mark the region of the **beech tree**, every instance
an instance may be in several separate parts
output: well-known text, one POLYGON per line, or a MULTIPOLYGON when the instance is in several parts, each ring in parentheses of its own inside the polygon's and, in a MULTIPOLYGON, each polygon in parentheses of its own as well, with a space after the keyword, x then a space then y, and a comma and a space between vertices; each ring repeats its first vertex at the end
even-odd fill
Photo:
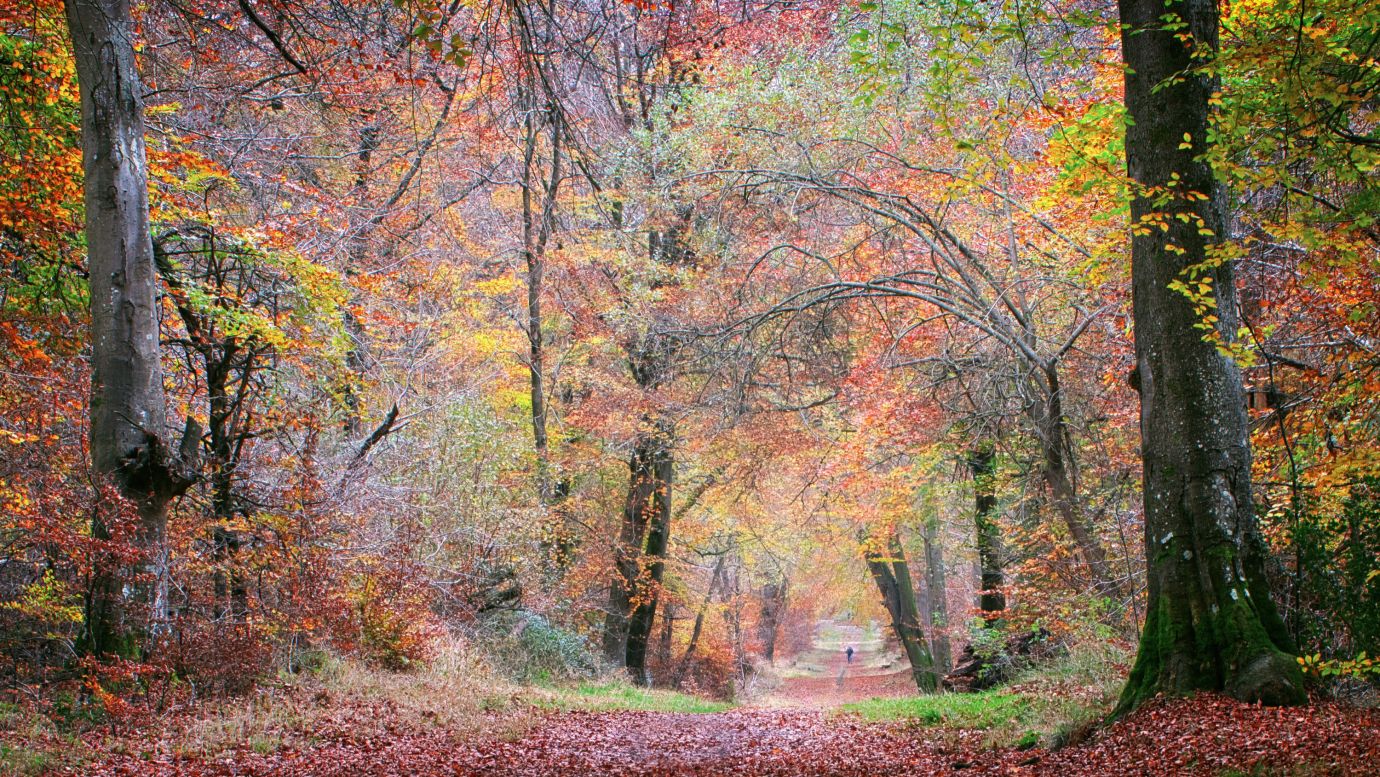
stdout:
MULTIPOLYGON (((71 0, 65 4, 81 95, 85 217, 91 308, 92 386, 90 448, 94 471, 112 479, 125 498, 134 503, 138 514, 132 541, 144 557, 137 570, 98 568, 87 610, 85 645, 92 653, 132 653, 149 647, 150 631, 143 618, 155 625, 166 616, 168 575, 165 545, 169 504, 193 482, 188 463, 201 434, 190 419, 181 446, 170 445, 166 435, 166 413, 159 340, 158 279, 149 224, 148 177, 145 155, 143 96, 134 50, 134 29, 128 0, 71 0)), ((112 529, 98 510, 91 531, 96 538, 110 538, 112 529)))
POLYGON ((886 535, 884 549, 875 547, 881 538, 872 538, 871 544, 864 544, 864 555, 870 573, 882 597, 894 631, 905 652, 910 665, 912 678, 921 691, 932 692, 938 688, 938 673, 926 638, 921 628, 921 618, 913 583, 898 532, 893 525, 886 535))
POLYGON ((1252 508, 1251 461, 1245 400, 1238 367, 1221 346, 1234 337, 1236 322, 1233 269, 1222 250, 1228 227, 1226 196, 1207 158, 1212 117, 1211 101, 1218 85, 1210 66, 1218 44, 1218 9, 1214 0, 1121 0, 1122 46, 1126 67, 1127 163, 1135 189, 1132 207, 1132 274, 1136 361, 1132 379, 1140 393, 1148 604, 1137 659, 1120 704, 1124 710, 1159 692, 1180 694, 1215 689, 1244 700, 1273 704, 1300 703, 1306 698, 1288 634, 1272 602, 1263 571, 1264 549, 1252 508), (1201 311, 1181 288, 1185 278, 1207 286, 1213 296, 1214 326, 1205 338, 1201 311))
MULTIPOLYGON (((0 699, 34 735, 9 761, 51 741, 96 771, 155 769, 178 743, 145 728, 202 716, 195 703, 327 660, 351 669, 311 680, 312 719, 339 721, 395 691, 455 708, 338 731, 345 745, 399 739, 415 771, 470 763, 437 728, 525 713, 526 683, 566 685, 620 669, 621 680, 717 698, 826 703, 1007 682, 1024 746, 1062 726, 1044 711, 1128 711, 1155 694, 1179 696, 1129 721, 1166 734, 1174 760, 1237 767, 1169 729, 1183 717, 1264 769, 1313 748, 1261 750, 1342 719, 1337 705, 1270 718, 1227 696, 1274 704, 1301 701, 1303 677, 1352 683, 1380 672, 1380 358, 1377 97, 1380 12, 1357 0, 1289 4, 1130 0, 1115 4, 954 0, 691 0, 317 2, 313 0, 26 0, 0 9, 0 369, 0 699)), ((557 748, 614 753, 592 770, 742 767, 742 744, 812 716, 742 710, 692 726, 652 713, 598 715, 587 737, 538 737, 502 751, 539 773, 557 748)), ((1132 749, 1168 761, 1133 737, 1104 748, 962 754, 977 772, 1033 763, 1051 773, 1106 773, 1132 749)), ((788 748, 761 749, 763 770, 807 752, 806 772, 866 763, 873 740, 823 722, 788 748)), ((303 771, 327 751, 239 755, 303 771)), ((914 769, 960 765, 916 742, 914 769)), ((191 755, 166 768, 220 768, 191 755)))
POLYGON ((1001 540, 996 518, 996 455, 990 441, 985 441, 970 451, 967 457, 967 464, 972 474, 974 495, 974 515, 977 547, 980 569, 980 591, 979 608, 985 621, 991 623, 1000 619, 1005 608, 1005 598, 1002 588, 1004 581, 1001 540))

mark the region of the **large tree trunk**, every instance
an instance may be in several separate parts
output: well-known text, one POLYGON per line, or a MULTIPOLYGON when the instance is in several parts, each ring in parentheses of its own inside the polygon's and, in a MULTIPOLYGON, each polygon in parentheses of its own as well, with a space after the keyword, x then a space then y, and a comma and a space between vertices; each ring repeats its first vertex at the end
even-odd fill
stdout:
POLYGON ((996 522, 996 502, 995 479, 996 467, 995 452, 990 444, 980 444, 968 453, 967 462, 973 477, 975 504, 976 539, 980 570, 979 607, 985 620, 990 623, 1000 618, 1005 608, 1005 599, 1002 590, 1004 578, 999 527, 996 522))
POLYGON ((1197 271, 1213 284, 1218 336, 1227 341, 1235 331, 1235 294, 1231 263, 1211 264, 1212 250, 1227 231, 1224 195, 1207 160, 1211 98, 1219 84, 1209 73, 1190 69, 1209 64, 1218 42, 1218 9, 1215 0, 1120 0, 1128 125, 1126 143, 1129 171, 1137 188, 1133 203, 1132 276, 1137 367, 1134 380, 1140 392, 1148 591, 1148 607, 1137 658, 1120 706, 1125 710, 1158 692, 1185 694, 1200 690, 1224 691, 1236 698, 1273 704, 1302 702, 1307 698, 1284 626, 1272 603, 1262 570, 1263 547, 1252 510, 1249 443, 1243 391, 1237 367, 1195 326, 1204 320, 1189 299, 1170 285, 1197 271))
MULTIPOLYGON (((630 480, 618 541, 614 549, 614 574, 611 581, 602 645, 605 658, 615 665, 629 667, 630 641, 635 597, 646 589, 641 585, 643 545, 648 541, 648 527, 654 521, 658 522, 661 537, 656 538, 662 556, 669 534, 671 477, 673 468, 672 449, 672 430, 663 422, 648 418, 643 421, 648 428, 637 438, 629 464, 630 480)), ((641 648, 645 656, 645 632, 641 648)))
MULTIPOLYGON (((168 571, 165 538, 169 504, 190 482, 175 452, 165 443, 166 417, 159 339, 158 284, 149 225, 142 91, 133 47, 134 31, 128 0, 67 0, 66 9, 81 93, 85 215, 91 300, 92 374, 90 447, 94 470, 110 478, 137 507, 138 523, 130 539, 143 556, 138 570, 125 570, 101 561, 94 573, 83 646, 93 653, 131 653, 150 647, 152 635, 167 616, 168 571)), ((110 537, 110 530, 99 511, 93 523, 93 536, 110 537)))
POLYGON ((942 543, 939 536, 937 520, 928 520, 923 523, 922 534, 925 556, 925 581, 926 601, 924 622, 929 630, 932 658, 940 675, 946 674, 951 666, 951 646, 947 631, 948 623, 946 574, 942 543))
POLYGON ((647 647, 660 597, 671 526, 671 494, 673 471, 672 442, 674 431, 669 422, 661 419, 656 425, 655 436, 657 441, 648 475, 654 481, 651 502, 643 508, 650 513, 649 527, 644 552, 648 562, 646 575, 639 578, 634 589, 635 606, 629 620, 626 653, 626 664, 629 672, 638 682, 646 682, 646 659, 647 647))
POLYGON ((885 554, 872 546, 865 549, 865 560, 882 596, 896 635, 907 655, 915 683, 921 691, 932 692, 938 687, 938 676, 920 624, 920 616, 912 581, 899 538, 894 529, 889 535, 885 554))

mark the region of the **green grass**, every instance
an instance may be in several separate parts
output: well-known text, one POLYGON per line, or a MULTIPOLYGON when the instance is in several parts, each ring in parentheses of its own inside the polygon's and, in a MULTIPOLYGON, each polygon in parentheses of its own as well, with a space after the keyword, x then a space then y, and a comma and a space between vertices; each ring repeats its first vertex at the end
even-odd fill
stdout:
POLYGON ((51 757, 46 753, 28 750, 22 747, 15 748, 4 744, 0 744, 0 775, 38 775, 46 771, 52 766, 51 757))
POLYGON ((1025 700, 1020 696, 1000 691, 989 691, 975 694, 946 694, 900 698, 879 698, 843 705, 843 712, 856 714, 869 722, 886 722, 895 721, 912 722, 927 726, 972 729, 988 729, 1017 720, 1022 716, 1025 700))
POLYGON ((1316 777, 1335 773, 1335 767, 1329 764, 1321 763, 1304 763, 1291 765, 1287 767, 1279 766, 1256 766, 1248 770, 1228 769, 1220 772, 1219 777, 1316 777))
POLYGON ((959 693, 899 698, 878 698, 842 706, 841 713, 857 716, 868 722, 888 722, 944 730, 984 731, 984 745, 991 747, 1029 747, 1039 744, 1055 747, 1080 739, 1111 711, 1124 678, 1127 655, 1123 648, 1079 645, 1064 656, 1026 673, 1009 686, 977 693, 959 693))
POLYGON ((842 706, 841 712, 856 715, 868 722, 890 722, 948 731, 973 730, 984 732, 983 745, 987 747, 1007 747, 1028 748, 1039 744, 1054 745, 1066 740, 1069 733, 1098 719, 1104 712, 1068 699, 1035 696, 998 689, 979 693, 963 694, 956 693, 904 698, 877 698, 842 706))
POLYGON ((706 714, 725 711, 734 707, 730 703, 714 701, 673 691, 643 689, 624 682, 604 682, 600 683, 584 683, 570 687, 545 689, 532 700, 536 706, 552 710, 617 711, 631 710, 706 714))

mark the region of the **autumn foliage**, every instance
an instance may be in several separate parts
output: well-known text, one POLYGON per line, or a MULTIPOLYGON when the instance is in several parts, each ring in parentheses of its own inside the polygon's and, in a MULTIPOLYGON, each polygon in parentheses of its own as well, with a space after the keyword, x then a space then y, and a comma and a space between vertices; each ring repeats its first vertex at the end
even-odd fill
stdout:
MULTIPOLYGON (((1003 2, 408 0, 99 0, 126 16, 139 72, 165 428, 140 430, 191 473, 170 500, 165 534, 150 541, 137 492, 92 462, 92 366, 103 337, 93 316, 91 250, 112 238, 85 232, 82 99, 68 17, 80 4, 36 0, 0 4, 0 733, 40 720, 26 735, 60 750, 71 732, 94 774, 353 774, 367 764, 383 773, 877 773, 1270 773, 1308 762, 1321 773, 1362 774, 1374 758, 1375 717, 1328 697, 1374 699, 1380 657, 1380 250, 1378 10, 1355 0, 1220 3, 1221 41, 1184 75, 1217 85, 1203 107, 1209 137, 1182 140, 1215 192, 1146 189, 1126 167, 1128 118, 1118 11, 1111 3, 1003 2), (1160 700, 1098 732, 1147 614, 1148 576, 1172 540, 1147 536, 1131 245, 1191 229, 1212 248, 1167 286, 1195 317, 1188 339, 1241 370, 1252 463, 1240 510, 1260 525, 1262 574, 1316 704, 1299 710, 1258 709, 1215 696, 1160 700), (1067 749, 996 747, 968 729, 933 736, 802 711, 532 713, 549 689, 611 679, 730 702, 835 703, 853 698, 816 655, 836 626, 878 636, 882 675, 948 689, 1000 685, 1095 644, 1112 652, 1067 749), (272 733, 207 752, 175 751, 156 731, 200 732, 241 703, 265 717, 272 733), (110 646, 93 629, 110 609, 133 636, 110 646), (415 698, 460 689, 454 721, 415 698), (1189 221, 1207 206, 1222 209, 1224 235, 1189 221), (516 738, 466 738, 499 720, 516 738), (1236 301, 1213 284, 1232 267, 1236 301)), ((1192 37, 1167 20, 1153 31, 1189 46, 1192 37)), ((896 695, 885 677, 856 685, 896 695)))

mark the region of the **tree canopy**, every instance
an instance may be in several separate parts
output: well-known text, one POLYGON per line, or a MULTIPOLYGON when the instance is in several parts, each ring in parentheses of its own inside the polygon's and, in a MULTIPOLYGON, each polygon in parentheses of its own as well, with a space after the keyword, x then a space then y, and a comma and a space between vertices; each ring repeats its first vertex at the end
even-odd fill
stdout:
POLYGON ((876 634, 913 693, 997 687, 1038 663, 1098 646, 1111 679, 1100 712, 1126 715, 1161 694, 1219 693, 1246 702, 1296 706, 1340 683, 1374 684, 1380 647, 1380 224, 1380 7, 1360 0, 1129 0, 1068 3, 1020 0, 291 0, 31 0, 0 12, 0 644, 6 695, 107 721, 141 720, 180 697, 231 696, 340 658, 396 673, 441 665, 465 645, 506 682, 534 685, 612 674, 639 685, 738 700, 772 692, 833 633, 876 634))

